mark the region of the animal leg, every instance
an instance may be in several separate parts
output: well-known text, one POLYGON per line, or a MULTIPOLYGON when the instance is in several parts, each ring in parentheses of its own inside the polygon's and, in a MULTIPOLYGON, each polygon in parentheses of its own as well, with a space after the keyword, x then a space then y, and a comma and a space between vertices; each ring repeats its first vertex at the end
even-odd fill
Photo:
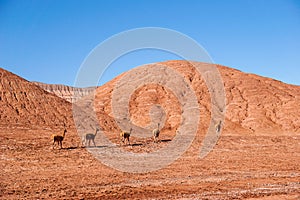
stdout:
POLYGON ((83 136, 81 141, 82 145, 82 148, 85 144, 85 137, 83 136))

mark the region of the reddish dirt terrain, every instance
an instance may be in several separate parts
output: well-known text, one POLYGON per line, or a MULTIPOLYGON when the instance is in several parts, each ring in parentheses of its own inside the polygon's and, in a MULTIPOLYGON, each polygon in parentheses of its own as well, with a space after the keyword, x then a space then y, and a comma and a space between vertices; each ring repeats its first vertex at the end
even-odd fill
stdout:
MULTIPOLYGON (((199 150, 210 120, 211 105, 208 90, 200 74, 196 73, 191 64, 185 61, 171 61, 162 63, 183 75, 196 94, 199 104, 201 116, 197 133, 190 148, 176 161, 162 169, 147 173, 130 173, 119 171, 105 165, 93 156, 89 151, 120 147, 119 136, 120 129, 113 118, 111 100, 114 87, 124 74, 101 87, 97 88, 95 102, 92 95, 85 97, 76 106, 84 113, 80 116, 86 118, 91 108, 95 105, 97 119, 102 130, 115 146, 102 146, 100 137, 96 138, 97 147, 85 148, 81 147, 80 140, 72 118, 72 104, 7 71, 0 69, 0 107, 0 150, 1 156, 0 199, 163 199, 300 199, 300 114, 300 87, 286 84, 267 78, 245 73, 218 65, 224 83, 226 94, 226 111, 224 127, 216 145, 206 157, 199 159, 199 150), (62 133, 65 124, 68 131, 63 142, 63 149, 52 148, 51 133, 62 133)), ((132 135, 131 145, 123 145, 122 149, 129 152, 142 153, 155 151, 171 144, 177 129, 180 125, 180 106, 173 93, 166 88, 151 84, 138 88, 132 95, 130 101, 130 114, 134 123, 146 127, 150 122, 149 110, 151 105, 161 105, 166 113, 166 121, 161 132, 161 142, 154 144, 151 137, 142 139, 132 135)), ((80 128, 84 129, 84 125, 79 124, 80 128)))
POLYGON ((76 143, 72 141, 71 132, 65 142, 62 150, 52 149, 49 136, 53 131, 27 130, 5 130, 1 129, 1 199, 39 198, 54 199, 62 198, 71 199, 193 199, 241 199, 270 197, 270 199, 299 199, 300 187, 299 178, 300 174, 299 135, 264 135, 241 136, 226 134, 222 134, 217 145, 209 155, 203 159, 197 159, 185 156, 166 168, 152 173, 138 174, 125 173, 115 170, 104 165, 93 157, 85 148, 78 148, 76 143))

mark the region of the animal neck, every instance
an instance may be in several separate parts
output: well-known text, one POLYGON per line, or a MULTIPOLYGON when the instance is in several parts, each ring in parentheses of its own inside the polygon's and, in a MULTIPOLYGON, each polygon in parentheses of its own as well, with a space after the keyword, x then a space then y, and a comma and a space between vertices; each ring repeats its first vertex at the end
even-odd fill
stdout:
POLYGON ((63 136, 64 138, 67 131, 65 130, 64 129, 63 136))
POLYGON ((98 131, 98 129, 96 129, 95 133, 95 137, 97 135, 98 131))

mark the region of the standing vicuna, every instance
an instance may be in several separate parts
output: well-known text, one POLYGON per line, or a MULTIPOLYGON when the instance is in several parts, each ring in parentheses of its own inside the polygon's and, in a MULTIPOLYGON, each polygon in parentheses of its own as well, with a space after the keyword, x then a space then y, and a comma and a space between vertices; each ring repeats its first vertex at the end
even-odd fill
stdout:
POLYGON ((56 142, 58 145, 58 147, 59 145, 61 150, 62 148, 62 142, 64 139, 65 135, 67 131, 65 127, 64 130, 63 135, 54 134, 52 135, 53 141, 53 150, 56 142))
POLYGON ((157 142, 159 137, 160 132, 159 128, 160 124, 159 122, 157 128, 153 130, 153 136, 154 142, 157 142))
POLYGON ((84 142, 86 146, 87 144, 88 142, 88 146, 90 146, 90 142, 92 141, 94 145, 95 146, 96 146, 95 142, 95 138, 99 130, 99 128, 96 128, 95 133, 96 134, 90 133, 88 133, 82 137, 82 145, 84 145, 84 142))
POLYGON ((123 142, 124 144, 126 139, 130 145, 130 139, 129 139, 133 129, 131 128, 129 132, 122 131, 120 134, 122 144, 123 142))

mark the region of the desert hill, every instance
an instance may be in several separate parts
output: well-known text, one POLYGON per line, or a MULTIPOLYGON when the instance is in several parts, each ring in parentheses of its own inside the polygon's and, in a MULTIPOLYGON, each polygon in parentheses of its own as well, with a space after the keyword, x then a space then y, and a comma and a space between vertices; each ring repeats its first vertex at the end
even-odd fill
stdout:
POLYGON ((65 100, 51 93, 45 91, 36 85, 24 79, 1 68, 0 69, 0 117, 0 126, 5 127, 40 128, 50 127, 52 128, 65 126, 64 124, 69 127, 73 125, 71 104, 65 100))
POLYGON ((239 71, 224 67, 220 67, 220 71, 223 77, 226 90, 227 101, 227 110, 226 115, 229 121, 240 124, 243 127, 252 131, 266 134, 276 130, 280 132, 300 132, 300 114, 298 111, 300 107, 300 86, 291 85, 269 78, 263 77, 253 74, 246 74, 239 71))
POLYGON ((91 129, 91 124, 95 125, 94 119, 90 119, 89 113, 87 113, 79 107, 74 104, 73 106, 68 100, 75 101, 94 91, 94 88, 73 88, 68 86, 56 85, 50 85, 33 82, 30 82, 12 73, 0 68, 0 104, 1 108, 0 113, 0 126, 14 128, 12 127, 30 129, 32 128, 37 129, 62 129, 65 124, 68 129, 74 129, 75 127, 73 116, 73 111, 77 111, 79 120, 77 120, 78 129, 87 130, 93 129, 94 125, 91 129), (88 119, 89 124, 85 123, 88 119))
MULTIPOLYGON (((300 108, 300 87, 283 83, 279 81, 257 75, 244 73, 234 69, 219 65, 217 65, 223 80, 226 94, 226 103, 225 130, 234 133, 257 133, 264 134, 296 132, 300 132, 300 114, 298 111, 300 108)), ((173 93, 165 88, 157 85, 150 84, 139 88, 132 94, 129 105, 131 118, 136 125, 145 126, 150 123, 149 111, 153 105, 161 105, 167 114, 167 119, 163 130, 168 130, 172 132, 179 126, 180 120, 180 107, 173 93)), ((157 63, 157 65, 164 65, 180 73, 192 87, 196 94, 199 102, 201 115, 201 124, 204 128, 209 121, 211 108, 210 97, 207 87, 200 74, 198 74, 190 63, 185 61, 167 61, 169 62, 157 63)), ((90 104, 95 104, 96 110, 99 118, 106 117, 100 121, 101 126, 108 131, 115 130, 117 126, 113 119, 113 115, 111 101, 115 85, 126 73, 106 84, 97 88, 95 102, 91 100, 95 96, 85 97, 85 99, 90 99, 90 104)), ((142 72, 142 76, 147 76, 147 70, 142 72)), ((203 65, 209 65, 204 63, 199 63, 203 65)), ((128 84, 130 87, 130 80, 128 84)))
MULTIPOLYGON (((0 72, 1 82, 0 88, 1 90, 0 97, 1 109, 0 117, 2 126, 9 125, 32 125, 59 126, 65 122, 69 124, 73 124, 72 113, 72 106, 68 101, 78 101, 75 106, 79 106, 85 113, 84 118, 87 118, 86 113, 91 113, 91 109, 95 106, 98 119, 103 129, 109 131, 116 131, 117 125, 113 118, 111 99, 115 84, 125 73, 102 86, 96 89, 96 97, 94 102, 94 92, 95 88, 76 88, 60 85, 51 85, 39 83, 31 83, 1 68, 0 72)), ((283 83, 282 82, 252 74, 248 74, 237 70, 219 65, 217 65, 223 79, 226 93, 226 103, 225 130, 232 132, 242 132, 253 133, 257 132, 266 134, 272 132, 300 132, 300 114, 298 111, 300 107, 300 87, 283 83)), ((172 92, 161 86, 151 84, 145 85, 133 93, 129 104, 131 118, 136 125, 145 126, 150 123, 149 111, 153 105, 161 105, 165 110, 167 119, 163 129, 173 132, 179 125, 180 121, 180 107, 176 98, 172 92)), ((204 127, 209 122, 211 109, 209 93, 205 83, 200 74, 198 74, 188 61, 168 61, 157 64, 167 66, 181 74, 192 87, 197 96, 200 107, 201 117, 201 123, 204 127)), ((147 70, 140 72, 147 76, 147 70)), ((203 62, 202 65, 208 65, 203 62)))

